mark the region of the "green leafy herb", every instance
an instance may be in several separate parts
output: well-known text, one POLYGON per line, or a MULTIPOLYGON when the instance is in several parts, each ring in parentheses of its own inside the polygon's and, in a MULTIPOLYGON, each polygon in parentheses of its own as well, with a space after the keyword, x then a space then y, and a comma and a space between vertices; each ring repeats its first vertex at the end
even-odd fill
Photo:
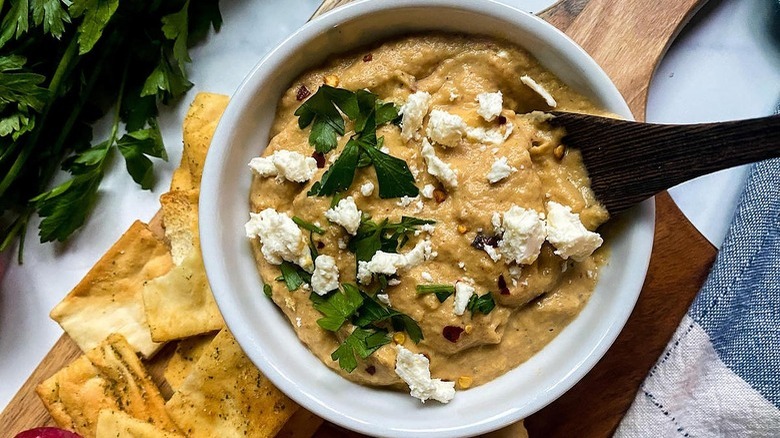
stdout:
POLYGON ((352 323, 359 327, 365 328, 388 321, 390 321, 393 327, 397 331, 405 331, 416 344, 424 338, 422 332, 416 321, 407 315, 389 306, 386 306, 370 296, 363 294, 363 302, 353 318, 352 323))
POLYGON ((272 296, 272 287, 268 284, 267 283, 263 285, 263 291, 266 297, 271 298, 272 296))
POLYGON ((292 263, 284 261, 280 264, 281 276, 282 280, 284 281, 288 290, 292 292, 298 289, 302 284, 311 282, 311 275, 300 267, 292 263))
POLYGON ((367 358, 382 346, 388 344, 390 341, 386 331, 378 329, 365 329, 357 327, 354 330, 344 341, 331 355, 332 359, 338 361, 341 368, 348 372, 352 372, 357 366, 357 356, 363 359, 367 358))
POLYGON ((486 315, 490 313, 495 307, 495 302, 491 292, 488 292, 478 297, 477 294, 473 294, 470 298, 467 304, 466 308, 474 314, 478 313, 482 313, 486 315))
POLYGON ((433 293, 437 298, 442 303, 450 296, 455 293, 455 288, 453 285, 443 284, 431 284, 421 285, 421 284, 416 286, 417 295, 421 295, 433 293))
MULTIPOLYGON (((153 158, 167 159, 156 120, 158 105, 179 97, 191 87, 184 67, 191 60, 187 49, 206 35, 211 27, 219 29, 221 21, 217 0, 154 2, 121 2, 117 0, 0 0, 0 214, 4 219, 0 228, 0 251, 24 235, 32 214, 41 216, 39 236, 42 242, 63 241, 84 223, 97 196, 99 186, 116 150, 124 157, 128 173, 145 190, 153 185, 153 158), (107 138, 93 139, 91 124, 105 115, 110 128, 107 138), (70 173, 70 178, 52 188, 51 181, 60 170, 70 173)), ((22 245, 18 256, 21 263, 22 245)))
POLYGON ((308 231, 322 235, 325 231, 321 228, 312 223, 305 220, 297 216, 293 216, 292 219, 298 226, 308 231))
POLYGON ((337 159, 322 176, 321 180, 313 184, 307 195, 331 196, 348 189, 351 185, 354 179, 355 171, 359 158, 360 152, 357 141, 350 139, 337 159))
POLYGON ((316 293, 312 293, 310 297, 316 310, 317 310, 325 316, 316 321, 324 330, 337 331, 357 310, 363 303, 364 297, 356 286, 351 284, 342 284, 341 289, 336 291, 325 297, 320 297, 316 293))
POLYGON ((303 129, 313 123, 308 142, 319 152, 325 153, 337 147, 337 135, 345 134, 345 123, 339 109, 354 123, 355 134, 349 139, 337 161, 327 170, 320 181, 314 184, 308 194, 319 196, 331 196, 338 192, 348 189, 352 183, 356 169, 373 164, 376 170, 380 198, 392 198, 404 196, 417 196, 419 191, 415 185, 414 178, 405 162, 380 151, 383 139, 378 139, 376 133, 377 127, 399 119, 398 110, 394 104, 381 102, 376 95, 365 90, 351 91, 324 85, 294 113, 299 117, 299 127, 303 129))
POLYGON ((334 149, 337 145, 337 135, 345 135, 345 124, 339 109, 351 119, 355 119, 358 115, 358 106, 355 94, 347 90, 332 87, 324 84, 307 100, 293 114, 299 117, 299 126, 302 130, 313 123, 308 142, 319 152, 326 153, 334 149))
POLYGON ((362 218, 361 223, 355 235, 350 240, 348 244, 348 249, 352 252, 356 254, 357 261, 369 261, 377 251, 381 250, 387 252, 396 252, 408 242, 409 236, 415 232, 419 226, 429 224, 435 224, 435 221, 403 216, 399 222, 391 224, 387 218, 377 224, 368 217, 362 218))

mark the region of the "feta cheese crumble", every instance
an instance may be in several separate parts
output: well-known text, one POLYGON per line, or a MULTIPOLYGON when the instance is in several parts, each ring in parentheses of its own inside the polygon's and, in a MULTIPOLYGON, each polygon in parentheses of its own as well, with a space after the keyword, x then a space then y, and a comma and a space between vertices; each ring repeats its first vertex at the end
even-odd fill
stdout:
POLYGON ((454 314, 459 316, 464 314, 468 302, 471 297, 475 292, 475 288, 471 285, 463 281, 458 281, 455 285, 454 310, 454 314))
POLYGON ((572 212, 570 206, 565 206, 551 200, 547 204, 547 239, 556 249, 555 253, 565 259, 571 258, 580 263, 602 245, 603 240, 599 234, 586 229, 582 223, 579 214, 572 212))
POLYGON ((280 150, 267 157, 257 157, 250 160, 249 165, 250 169, 260 176, 265 177, 276 176, 278 180, 286 179, 290 181, 301 183, 305 182, 311 179, 317 169, 317 165, 316 160, 312 157, 307 157, 297 152, 286 150, 280 150))
POLYGON ((503 100, 501 91, 499 91, 494 93, 484 92, 477 95, 477 101, 479 102, 479 106, 477 113, 487 121, 489 122, 494 120, 498 116, 499 116, 502 110, 503 100))
MULTIPOLYGON (((509 210, 504 213, 500 229, 504 233, 497 248, 505 258, 505 263, 510 264, 514 262, 518 264, 531 264, 537 259, 546 237, 546 232, 544 220, 544 215, 532 210, 513 205, 509 210)), ((494 215, 494 227, 496 223, 494 215)))
POLYGON ((245 225, 245 231, 248 238, 258 237, 262 243, 261 250, 262 254, 269 263, 278 265, 285 261, 296 264, 308 272, 312 272, 313 265, 307 239, 292 219, 286 213, 277 213, 272 207, 257 213, 250 213, 250 219, 245 225))
POLYGON ((423 403, 429 399, 433 399, 442 403, 447 403, 453 399, 455 395, 455 382, 445 382, 440 379, 432 379, 430 373, 430 361, 423 355, 414 353, 400 345, 396 345, 396 355, 395 373, 408 385, 411 395, 421 400, 423 403))
POLYGON ((314 260, 315 268, 311 280, 311 285, 315 293, 321 296, 339 287, 339 270, 334 258, 332 256, 324 255, 320 255, 314 260))
POLYGON ((360 224, 362 212, 358 209, 352 196, 349 196, 340 200, 336 206, 326 211, 325 216, 328 220, 344 227, 347 232, 352 235, 355 235, 360 224))
POLYGON ((408 141, 413 138, 418 140, 420 136, 418 131, 422 125, 423 119, 427 115, 431 98, 430 93, 419 91, 409 95, 405 104, 400 107, 399 112, 402 116, 401 127, 401 137, 404 141, 408 141))
POLYGON ((421 191, 421 195, 425 198, 429 199, 433 199, 435 187, 431 184, 426 184, 421 191))
POLYGON ((508 121, 503 127, 504 131, 502 133, 501 128, 494 128, 486 129, 483 127, 467 128, 467 137, 470 141, 483 144, 482 151, 486 150, 485 144, 491 144, 489 145, 499 146, 510 136, 514 129, 514 125, 508 121))
POLYGON ((395 275, 400 269, 407 269, 418 265, 434 257, 436 253, 432 251, 432 245, 430 241, 426 239, 417 243, 415 247, 405 254, 395 253, 388 253, 380 250, 375 253, 370 261, 358 261, 358 269, 357 278, 360 283, 365 284, 370 283, 373 274, 395 275))
POLYGON ((524 75, 520 78, 522 83, 523 83, 534 91, 538 94, 544 99, 548 106, 553 107, 557 107, 557 102, 549 92, 532 78, 528 75, 524 75))
POLYGON ((373 183, 370 181, 368 181, 361 185, 360 190, 361 194, 365 197, 370 197, 373 192, 375 187, 373 183))
MULTIPOLYGON (((445 162, 436 156, 435 150, 426 137, 422 142, 422 146, 421 153, 427 165, 427 172, 442 182, 447 188, 456 188, 458 185, 458 180, 456 172, 445 162)), ((431 192, 431 198, 433 195, 432 190, 431 192)))
POLYGON ((434 109, 430 114, 426 132, 428 137, 434 141, 445 147, 457 147, 466 133, 468 127, 462 118, 455 114, 451 114, 442 110, 434 109))
POLYGON ((425 281, 429 283, 431 283, 433 282, 433 278, 431 274, 429 272, 425 271, 421 273, 421 278, 425 281))
POLYGON ((492 165, 490 170, 486 176, 489 182, 493 184, 510 176, 512 173, 517 172, 517 168, 510 166, 506 157, 501 157, 496 159, 492 165))
POLYGON ((376 294, 376 299, 387 306, 391 306, 391 302, 389 298, 389 295, 385 293, 379 293, 381 294, 376 294))

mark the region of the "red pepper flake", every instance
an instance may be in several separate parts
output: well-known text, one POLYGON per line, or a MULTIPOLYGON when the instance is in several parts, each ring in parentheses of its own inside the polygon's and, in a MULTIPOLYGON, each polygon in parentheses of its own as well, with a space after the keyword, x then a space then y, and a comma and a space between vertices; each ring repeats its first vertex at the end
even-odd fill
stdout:
POLYGON ((372 61, 373 57, 372 53, 368 53, 370 54, 366 54, 363 58, 363 62, 368 62, 372 61))
POLYGON ((503 125, 507 123, 507 120, 505 116, 500 115, 497 119, 499 125, 503 125))
POLYGON ((316 160, 317 168, 324 168, 325 164, 326 163, 324 154, 316 151, 312 153, 311 157, 312 157, 316 160))
POLYGON ((318 249, 322 249, 326 246, 325 245, 322 241, 318 241, 317 244, 316 243, 318 249))
POLYGON ((483 233, 477 233, 477 234, 471 244, 471 246, 479 250, 483 250, 485 246, 490 246, 494 248, 498 247, 501 236, 495 235, 487 235, 483 233))
POLYGON ((301 84, 296 93, 296 100, 298 101, 302 101, 311 95, 311 93, 305 85, 301 84))
POLYGON ((449 341, 454 343, 457 342, 460 336, 464 332, 464 328, 456 326, 446 326, 443 330, 443 336, 449 341))
POLYGON ((447 197, 447 193, 444 191, 438 188, 436 188, 433 193, 434 199, 435 199, 437 203, 441 203, 445 201, 447 197))
POLYGON ((375 366, 371 365, 367 367, 365 371, 370 375, 374 375, 376 371, 376 370, 375 366))
POLYGON ((510 291, 507 286, 507 284, 503 275, 502 273, 501 275, 499 275, 497 284, 501 295, 510 295, 510 291))

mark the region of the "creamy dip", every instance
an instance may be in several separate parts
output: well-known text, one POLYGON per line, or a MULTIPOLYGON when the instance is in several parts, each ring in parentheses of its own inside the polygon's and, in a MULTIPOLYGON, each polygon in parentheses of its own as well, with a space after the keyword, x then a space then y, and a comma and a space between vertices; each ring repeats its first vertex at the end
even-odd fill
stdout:
MULTIPOLYGON (((593 291, 604 256, 603 251, 564 260, 546 240, 533 264, 506 263, 506 256, 495 261, 495 220, 515 206, 547 216, 550 201, 571 208, 588 230, 594 230, 608 219, 607 211, 595 200, 579 152, 561 147, 562 130, 549 127, 544 111, 555 110, 601 113, 588 99, 569 88, 522 49, 502 41, 452 35, 430 34, 402 38, 336 60, 299 76, 281 98, 265 157, 279 151, 294 151, 310 158, 314 150, 308 142, 310 128, 300 129, 294 113, 306 98, 324 83, 350 90, 366 89, 401 108, 416 91, 430 93, 429 107, 420 126, 408 141, 402 140, 401 127, 389 123, 377 129, 389 154, 406 161, 422 194, 416 199, 379 199, 373 167, 357 168, 354 181, 343 197, 351 196, 361 212, 376 220, 398 221, 404 215, 436 221, 434 230, 420 231, 398 252, 406 252, 428 238, 436 257, 398 272, 399 283, 385 290, 391 306, 418 321, 425 338, 416 344, 406 336, 398 336, 359 364, 351 373, 344 372, 330 356, 352 329, 349 323, 335 333, 322 329, 316 322, 323 315, 313 307, 308 286, 291 292, 277 279, 281 269, 262 255, 260 239, 252 239, 260 274, 272 290, 272 299, 287 316, 302 342, 330 368, 361 384, 405 387, 395 370, 397 344, 429 358, 432 377, 457 383, 456 389, 483 384, 521 364, 545 346, 583 309, 593 291), (457 316, 453 295, 441 303, 434 294, 418 295, 415 288, 422 284, 453 284, 466 283, 479 295, 491 292, 496 305, 488 315, 468 310, 457 316), (428 125, 434 109, 459 116, 474 135, 465 135, 450 148, 428 138, 428 125), (429 174, 422 144, 430 143, 436 156, 456 173, 457 188, 429 174), (500 115, 491 114, 491 97, 478 94, 501 92, 500 115), (471 245, 480 234, 488 251, 471 245), (489 142, 483 134, 492 132, 501 138, 489 142)), ((348 141, 352 123, 347 121, 347 132, 308 181, 301 183, 280 178, 255 176, 251 188, 251 212, 269 209, 319 225, 326 232, 312 235, 319 254, 333 257, 339 272, 339 282, 358 284, 355 255, 343 248, 350 237, 344 227, 328 221, 324 213, 331 207, 331 197, 306 196, 312 185, 319 180, 348 141)))

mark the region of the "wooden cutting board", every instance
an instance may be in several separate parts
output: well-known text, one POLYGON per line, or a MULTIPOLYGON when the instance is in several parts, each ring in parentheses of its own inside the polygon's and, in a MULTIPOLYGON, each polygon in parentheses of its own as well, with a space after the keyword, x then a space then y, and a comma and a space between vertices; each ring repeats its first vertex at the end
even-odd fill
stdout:
MULTIPOLYGON (((655 241, 648 275, 637 305, 621 335, 605 356, 585 378, 562 397, 525 421, 531 437, 606 437, 611 435, 632 401, 640 384, 663 350, 707 275, 717 252, 685 218, 668 195, 664 193, 656 197, 656 226, 655 241)), ((649 84, 657 64, 680 29, 705 0, 564 0, 538 15, 566 33, 583 47, 607 72, 622 93, 638 120, 644 120, 649 84)), ((67 335, 63 335, 0 416, 0 430, 6 437, 29 428, 54 424, 34 392, 35 386, 77 357, 81 352, 67 335)), ((325 422, 315 433, 316 437, 359 437, 325 422)), ((162 351, 150 366, 150 372, 161 382, 162 366, 171 352, 162 351)), ((349 0, 325 0, 314 16, 349 2, 349 0)), ((152 224, 159 227, 159 219, 152 224)))

